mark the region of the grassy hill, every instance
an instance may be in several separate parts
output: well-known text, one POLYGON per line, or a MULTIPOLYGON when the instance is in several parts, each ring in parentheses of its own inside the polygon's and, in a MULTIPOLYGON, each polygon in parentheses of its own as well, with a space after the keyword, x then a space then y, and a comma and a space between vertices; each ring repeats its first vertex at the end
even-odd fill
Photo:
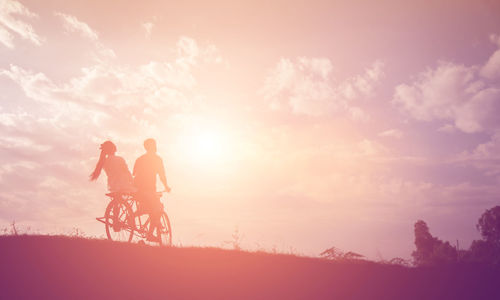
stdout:
POLYGON ((344 263, 287 255, 256 253, 208 248, 162 248, 112 242, 104 240, 93 240, 56 236, 0 236, 0 299, 154 299, 372 299, 397 300, 414 299, 500 299, 500 270, 485 266, 473 265, 464 265, 435 268, 407 268, 367 262, 353 263, 344 263))

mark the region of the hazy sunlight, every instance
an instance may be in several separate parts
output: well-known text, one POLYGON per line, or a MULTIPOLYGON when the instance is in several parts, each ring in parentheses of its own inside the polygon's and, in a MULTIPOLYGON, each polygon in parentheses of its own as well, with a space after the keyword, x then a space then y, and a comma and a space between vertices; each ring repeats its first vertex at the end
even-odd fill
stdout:
POLYGON ((216 162, 231 154, 227 151, 228 147, 228 141, 223 139, 222 134, 219 132, 208 129, 203 129, 198 132, 193 133, 192 137, 189 137, 188 144, 188 155, 195 161, 204 163, 212 162, 216 162))
MULTIPOLYGON (((372 258, 409 257, 414 249, 413 225, 416 220, 423 220, 446 241, 465 249, 480 237, 474 223, 484 211, 498 204, 500 196, 500 1, 157 1, 54 1, 0 0, 0 229, 14 222, 45 232, 71 232, 75 227, 92 236, 101 236, 105 227, 94 218, 103 217, 108 203, 108 171, 123 172, 117 177, 131 185, 135 162, 149 151, 161 158, 170 192, 163 194, 162 202, 173 224, 173 245, 225 246, 237 227, 243 238, 242 249, 297 249, 299 253, 315 256, 333 246, 372 258), (145 149, 144 142, 152 137, 158 146, 145 149)), ((157 178, 149 187, 165 188, 157 178)))

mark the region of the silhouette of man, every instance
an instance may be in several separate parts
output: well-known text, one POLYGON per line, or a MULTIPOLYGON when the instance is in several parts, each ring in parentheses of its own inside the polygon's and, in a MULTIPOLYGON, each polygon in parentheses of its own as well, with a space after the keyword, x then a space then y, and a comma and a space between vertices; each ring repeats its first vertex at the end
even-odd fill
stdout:
POLYGON ((144 142, 144 146, 146 153, 138 158, 135 163, 133 168, 134 184, 137 189, 139 198, 141 205, 147 209, 150 215, 151 222, 147 238, 150 241, 156 241, 159 237, 159 231, 157 238, 153 234, 155 228, 159 228, 161 215, 163 211, 163 206, 160 201, 160 197, 156 194, 156 177, 158 175, 166 191, 170 192, 170 188, 167 183, 163 162, 161 158, 156 154, 157 148, 155 139, 146 139, 144 142))

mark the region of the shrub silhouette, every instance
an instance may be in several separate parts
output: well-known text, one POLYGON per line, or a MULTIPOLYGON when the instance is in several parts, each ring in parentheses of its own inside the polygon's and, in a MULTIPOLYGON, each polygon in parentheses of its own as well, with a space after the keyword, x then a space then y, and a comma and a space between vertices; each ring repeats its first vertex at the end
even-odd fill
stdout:
POLYGON ((488 241, 480 240, 474 240, 471 245, 469 250, 466 256, 466 260, 468 261, 485 263, 494 264, 500 264, 500 247, 488 241))
POLYGON ((335 247, 330 247, 332 248, 327 249, 321 253, 320 252, 320 257, 331 260, 337 260, 335 261, 346 260, 357 260, 363 258, 364 256, 360 254, 351 251, 347 252, 345 252, 335 247))
POLYGON ((411 261, 403 258, 398 257, 394 257, 396 258, 393 258, 388 261, 383 261, 383 263, 386 263, 392 265, 397 265, 407 267, 411 267, 411 261))

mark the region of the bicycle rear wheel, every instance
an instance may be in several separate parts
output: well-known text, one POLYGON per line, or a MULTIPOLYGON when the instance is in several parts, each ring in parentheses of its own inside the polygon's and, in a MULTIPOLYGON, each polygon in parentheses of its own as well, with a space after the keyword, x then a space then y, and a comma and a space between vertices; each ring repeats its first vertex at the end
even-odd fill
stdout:
POLYGON ((160 221, 161 226, 156 230, 158 231, 159 243, 160 246, 171 246, 172 244, 172 231, 170 223, 168 216, 165 211, 164 213, 163 211, 160 221))
POLYGON ((132 240, 135 227, 133 213, 128 203, 121 201, 117 199, 113 199, 108 205, 105 212, 105 228, 107 236, 109 240, 126 242, 130 242, 132 240))

